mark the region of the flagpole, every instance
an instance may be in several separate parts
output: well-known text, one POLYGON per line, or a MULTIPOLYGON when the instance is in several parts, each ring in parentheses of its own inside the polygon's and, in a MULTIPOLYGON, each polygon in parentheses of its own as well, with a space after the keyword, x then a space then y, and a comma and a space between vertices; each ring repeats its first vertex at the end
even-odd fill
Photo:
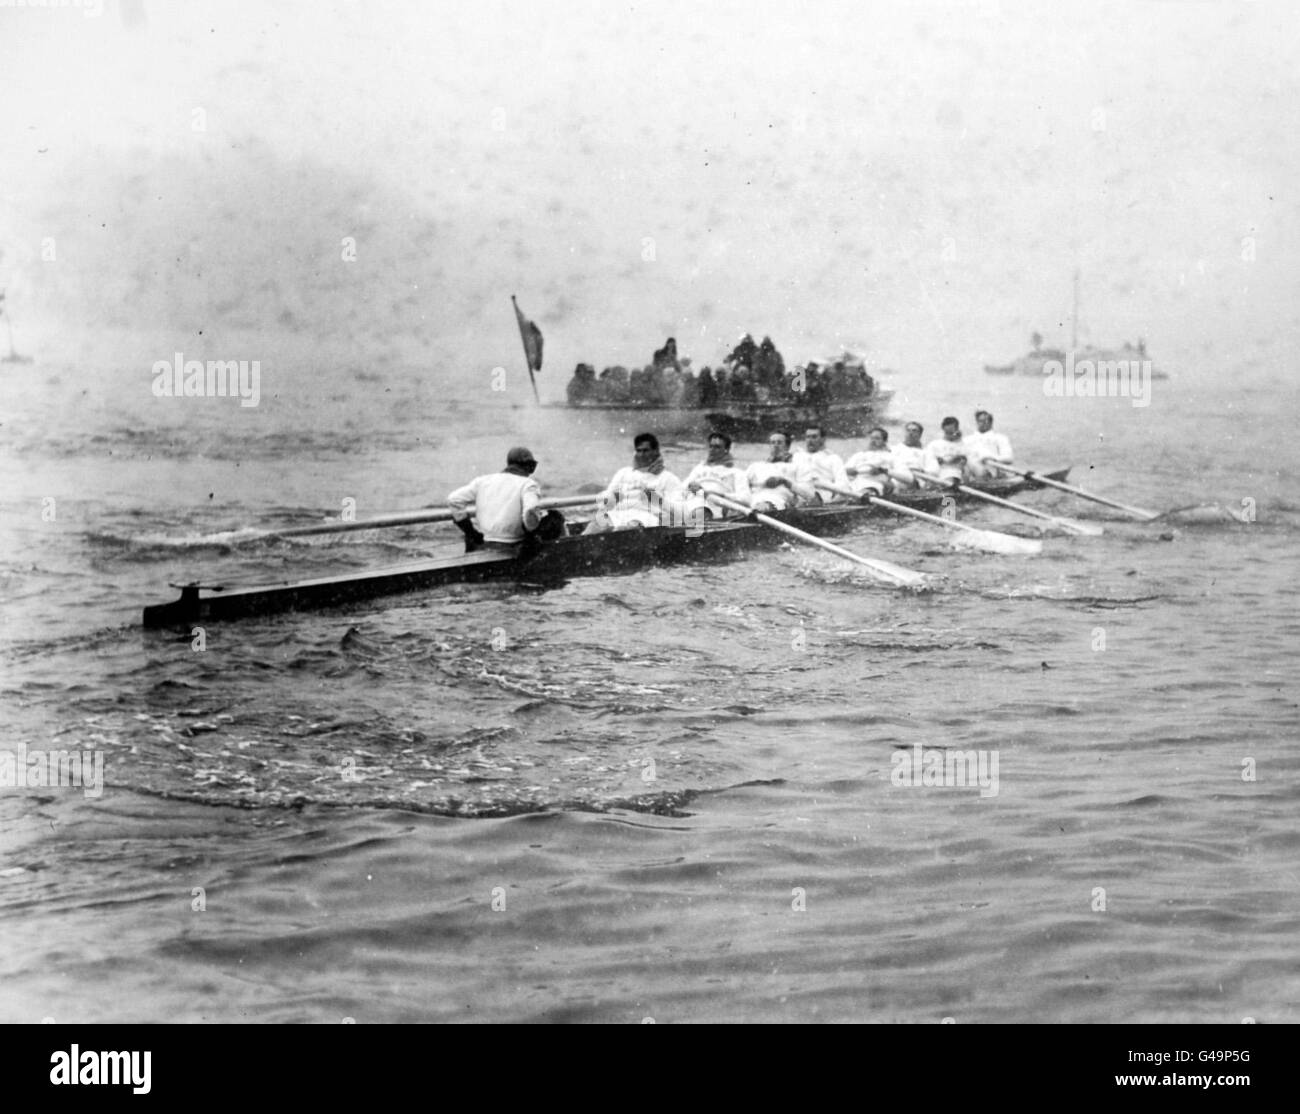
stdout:
MULTIPOLYGON (((534 371, 526 342, 524 338, 521 325, 521 343, 524 349, 526 365, 528 369, 531 385, 537 404, 540 405, 540 398, 535 380, 534 371)), ((516 313, 517 323, 521 315, 517 305, 516 296, 512 294, 512 304, 516 313)))

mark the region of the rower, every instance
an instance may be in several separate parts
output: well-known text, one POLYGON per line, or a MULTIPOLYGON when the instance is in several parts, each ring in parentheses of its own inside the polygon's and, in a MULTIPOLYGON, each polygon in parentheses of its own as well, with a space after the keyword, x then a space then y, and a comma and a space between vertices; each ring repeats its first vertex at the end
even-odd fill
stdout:
POLYGON ((764 513, 787 510, 801 501, 808 502, 815 494, 797 482, 797 468, 791 455, 789 435, 783 432, 775 432, 768 437, 769 455, 768 460, 751 464, 745 473, 751 490, 751 504, 755 510, 764 513))
POLYGON ((832 500, 834 496, 819 490, 819 485, 845 488, 850 485, 842 459, 837 455, 826 450, 824 427, 815 424, 807 427, 805 434, 805 445, 803 450, 795 453, 793 457, 796 468, 797 484, 814 492, 807 502, 826 502, 832 500))
POLYGON ((687 492, 682 509, 688 523, 702 521, 701 515, 706 513, 711 517, 723 517, 723 511, 706 498, 708 492, 720 494, 734 501, 748 505, 751 501, 751 489, 745 472, 735 465, 731 452, 731 437, 716 430, 708 436, 708 455, 705 461, 696 465, 683 482, 687 492))
POLYGON ((918 421, 908 421, 904 428, 904 443, 891 446, 893 461, 891 473, 898 488, 914 488, 919 485, 914 473, 925 468, 925 448, 922 442, 923 426, 918 421))
POLYGON ((854 454, 845 463, 845 471, 849 479, 849 485, 856 495, 868 495, 885 496, 893 490, 893 483, 890 473, 894 465, 894 457, 887 445, 888 434, 882 427, 876 426, 869 431, 867 448, 854 454))
POLYGON ((681 482, 675 474, 666 471, 658 440, 653 433, 641 433, 634 438, 634 464, 616 472, 609 485, 597 498, 599 509, 583 533, 592 534, 611 530, 661 525, 671 520, 680 493, 681 482))
POLYGON ((541 524, 544 514, 539 505, 541 494, 539 486, 531 477, 538 464, 530 450, 524 447, 509 449, 505 471, 480 476, 449 494, 447 502, 453 512, 453 520, 466 536, 466 553, 482 548, 511 549, 518 545, 541 524), (477 520, 477 527, 470 517, 471 507, 477 520))
POLYGON ((993 431, 993 416, 985 409, 976 410, 975 416, 978 432, 964 439, 969 455, 966 472, 971 479, 984 479, 1001 478, 1003 473, 994 467, 992 462, 1011 464, 1014 460, 1010 441, 1004 434, 993 431))
POLYGON ((941 422, 942 438, 931 441, 925 448, 925 471, 950 484, 960 483, 964 477, 968 457, 957 417, 947 416, 941 422))

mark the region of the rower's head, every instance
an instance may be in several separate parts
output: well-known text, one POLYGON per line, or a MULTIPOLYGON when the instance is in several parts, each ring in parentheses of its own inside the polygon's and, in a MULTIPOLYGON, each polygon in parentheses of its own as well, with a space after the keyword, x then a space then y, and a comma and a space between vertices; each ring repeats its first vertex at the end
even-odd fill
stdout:
POLYGON ((710 463, 717 463, 729 456, 732 442, 730 437, 726 434, 718 431, 712 431, 708 437, 708 459, 710 463))
POLYGON ((805 431, 805 446, 808 453, 815 453, 822 450, 825 444, 825 435, 824 428, 820 425, 809 425, 805 431))
POLYGON ((980 433, 988 432, 993 427, 993 416, 986 410, 981 409, 976 411, 974 416, 977 428, 980 433))
POLYGON ((789 459, 790 441, 789 435, 783 432, 774 432, 768 437, 769 453, 769 460, 773 462, 781 462, 789 459))
POLYGON ((904 443, 909 447, 922 447, 922 442, 923 427, 920 422, 912 421, 908 421, 904 428, 905 439, 904 443))
POLYGON ((961 436, 959 421, 956 417, 948 416, 943 419, 941 423, 942 434, 945 440, 952 441, 960 440, 961 436))
POLYGON ((527 475, 531 475, 536 470, 538 462, 527 447, 516 447, 509 450, 507 457, 507 467, 527 475))
POLYGON ((657 437, 651 433, 641 433, 634 438, 634 467, 640 467, 652 463, 660 454, 660 447, 657 437))
POLYGON ((868 434, 868 449, 875 451, 883 450, 886 447, 888 439, 887 431, 881 427, 877 426, 872 428, 868 434))

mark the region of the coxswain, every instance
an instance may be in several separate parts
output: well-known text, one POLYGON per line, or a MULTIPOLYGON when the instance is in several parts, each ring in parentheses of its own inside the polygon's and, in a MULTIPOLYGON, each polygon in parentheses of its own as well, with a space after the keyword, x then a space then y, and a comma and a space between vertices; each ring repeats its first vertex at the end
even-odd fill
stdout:
POLYGON ((735 465, 731 452, 731 437, 716 430, 708 436, 708 454, 706 460, 695 466, 684 481, 686 492, 683 504, 683 511, 687 522, 698 522, 702 513, 712 517, 722 517, 729 511, 708 500, 709 493, 722 495, 733 501, 749 506, 751 501, 751 489, 745 472, 735 465))
POLYGON ((894 489, 891 474, 895 459, 887 444, 888 434, 882 427, 876 426, 869 431, 867 448, 854 454, 845 463, 845 470, 849 480, 849 486, 856 495, 868 495, 885 496, 894 489))
POLYGON ((745 472, 751 491, 751 505, 757 511, 765 513, 785 510, 812 499, 815 493, 799 484, 797 478, 797 468, 790 450, 790 439, 787 433, 775 432, 768 437, 769 455, 767 460, 751 464, 745 472))
POLYGON ((1014 460, 1010 441, 1005 435, 993 430, 993 416, 986 409, 976 411, 975 416, 978 432, 964 439, 968 451, 967 474, 972 479, 1002 478, 1003 473, 992 465, 996 462, 1011 464, 1014 460))
POLYGON ((964 477, 968 456, 957 417, 947 416, 941 422, 942 438, 931 441, 925 448, 925 471, 949 484, 959 483, 964 477))
POLYGON ((675 512, 680 513, 678 500, 681 490, 681 482, 677 476, 666 470, 657 438, 652 433, 641 433, 634 438, 634 464, 616 472, 605 491, 597 497, 598 509, 584 533, 597 533, 615 529, 657 526, 669 522, 675 512))
POLYGON ((541 524, 545 513, 539 505, 541 498, 540 486, 531 477, 538 464, 531 451, 523 446, 509 449, 505 471, 480 476, 449 494, 447 501, 453 512, 453 520, 466 536, 466 553, 484 547, 509 549, 518 545, 541 524), (471 520, 471 509, 478 524, 471 520))
POLYGON ((809 502, 829 502, 836 496, 818 489, 818 485, 826 485, 843 488, 849 487, 849 481, 842 458, 826 449, 824 428, 820 425, 811 425, 806 429, 804 449, 794 454, 798 484, 812 491, 809 502))
POLYGON ((923 426, 917 421, 908 421, 904 428, 904 442, 890 447, 893 458, 892 475, 897 487, 914 488, 919 485, 914 473, 925 468, 925 448, 922 442, 923 426))

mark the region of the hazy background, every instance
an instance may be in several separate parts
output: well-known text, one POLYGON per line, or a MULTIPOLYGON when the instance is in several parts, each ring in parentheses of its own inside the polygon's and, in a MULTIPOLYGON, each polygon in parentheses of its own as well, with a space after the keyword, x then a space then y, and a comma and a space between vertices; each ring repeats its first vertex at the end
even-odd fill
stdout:
MULTIPOLYGON (((0 366, 0 747, 95 746, 105 754, 106 794, 0 793, 0 932, 0 1020, 493 1020, 1295 1021, 1300 789, 1294 663, 1300 643, 1293 417, 1297 410, 1297 4, 1215 3, 818 5, 137 3, 103 11, 0 8, 0 269, 24 362, 0 366), (461 551, 453 527, 374 531, 219 551, 187 543, 212 531, 275 526, 433 505, 523 441, 536 451, 546 494, 566 495, 629 462, 619 416, 535 406, 524 375, 510 294, 546 333, 543 397, 559 399, 575 362, 644 362, 670 332, 697 362, 717 361, 744 329, 771 335, 792 362, 847 343, 897 374, 891 416, 937 420, 988 403, 1027 466, 1067 466, 1083 486, 1140 507, 1257 506, 1259 521, 1125 522, 1057 492, 1027 496, 1036 507, 1106 521, 1102 538, 1049 537, 1034 559, 951 550, 927 524, 866 525, 845 544, 937 577, 927 597, 877 590, 833 558, 802 549, 571 582, 550 591, 475 585, 209 628, 202 653, 185 633, 139 633, 141 606, 176 598, 172 583, 238 584, 321 577, 461 551), (1034 379, 982 372, 1024 353, 1031 330, 1065 342, 1074 268, 1082 270, 1082 341, 1143 339, 1165 371, 1145 409, 1125 399, 1046 398, 1034 379), (1001 750, 1001 796, 893 789, 892 751, 919 741, 1001 750), (153 397, 153 362, 185 358, 260 360, 262 402, 153 397), (486 904, 498 884, 511 893, 505 917, 486 904), (351 783, 334 767, 350 755, 366 773, 351 783), (1104 918, 1089 906, 1097 886, 1114 898, 1104 918)), ((700 458, 697 441, 665 451, 680 476, 700 458)), ((1014 531, 1013 512, 979 508, 972 521, 1014 531)))
POLYGON ((513 292, 547 336, 543 397, 558 398, 575 362, 645 361, 671 332, 697 363, 717 360, 744 330, 770 334, 794 361, 847 344, 907 376, 981 376, 980 365, 1020 355, 1032 330, 1067 341, 1071 271, 1083 269, 1082 339, 1104 344, 1143 337, 1160 366, 1201 382, 1292 374, 1297 322, 1297 18, 1290 5, 1245 2, 816 4, 684 3, 134 3, 108 1, 98 18, 77 10, 1 9, 0 268, 21 349, 43 358, 136 363, 144 387, 155 358, 262 358, 263 364, 393 360, 454 388, 522 363, 508 296, 513 292), (356 238, 356 262, 341 259, 347 236, 356 238))

